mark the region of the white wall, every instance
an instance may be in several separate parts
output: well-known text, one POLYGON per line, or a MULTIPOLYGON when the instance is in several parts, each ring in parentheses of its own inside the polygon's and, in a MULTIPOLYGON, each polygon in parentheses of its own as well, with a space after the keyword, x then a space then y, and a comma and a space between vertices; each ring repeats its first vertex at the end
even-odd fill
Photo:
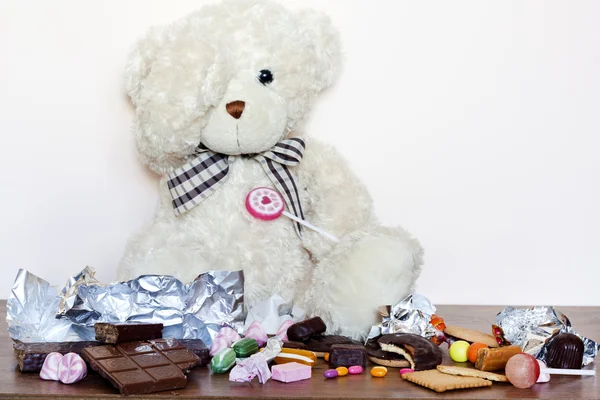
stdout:
MULTIPOLYGON (((378 213, 386 225, 402 224, 418 236, 426 249, 426 264, 418 289, 436 303, 599 305, 600 253, 600 126, 597 115, 600 105, 600 3, 593 1, 494 2, 474 1, 407 2, 394 0, 281 0, 293 6, 311 6, 329 12, 342 33, 348 62, 339 84, 320 101, 309 127, 312 134, 336 143, 371 190, 378 213), (357 162, 369 154, 368 162, 357 162)), ((59 285, 87 264, 95 267, 102 282, 112 280, 127 237, 151 218, 157 199, 157 179, 138 162, 130 129, 132 110, 125 99, 120 78, 128 48, 150 25, 168 22, 196 8, 205 1, 111 0, 93 2, 72 0, 0 1, 0 211, 0 298, 7 298, 17 269, 23 267, 59 285)))

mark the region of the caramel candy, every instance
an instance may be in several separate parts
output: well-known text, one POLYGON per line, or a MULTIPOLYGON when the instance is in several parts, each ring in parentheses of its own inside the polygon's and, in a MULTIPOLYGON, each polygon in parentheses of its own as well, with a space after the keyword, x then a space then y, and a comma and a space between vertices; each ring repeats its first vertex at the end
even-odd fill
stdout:
POLYGON ((548 367, 564 369, 581 369, 582 367, 584 350, 584 343, 578 336, 568 333, 561 333, 552 339, 547 348, 546 362, 548 367))
POLYGON ((324 333, 326 330, 326 326, 323 320, 319 317, 314 317, 292 325, 288 328, 287 333, 289 340, 292 341, 306 342, 312 337, 324 333))

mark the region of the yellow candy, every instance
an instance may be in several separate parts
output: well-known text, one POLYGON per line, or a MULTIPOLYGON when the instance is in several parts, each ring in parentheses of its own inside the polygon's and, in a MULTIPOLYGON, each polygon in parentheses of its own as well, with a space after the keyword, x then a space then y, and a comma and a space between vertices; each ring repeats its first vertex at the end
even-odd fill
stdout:
POLYGON ((311 367, 315 365, 317 358, 314 352, 303 350, 297 349, 283 348, 279 354, 275 357, 274 362, 277 364, 281 364, 291 362, 295 362, 310 366, 311 367))
POLYGON ((324 353, 324 359, 327 363, 329 360, 330 353, 326 352, 328 353, 324 353))
POLYGON ((375 366, 377 367, 373 367, 370 372, 373 377, 384 377, 387 373, 387 368, 382 366, 375 366))
POLYGON ((338 372, 338 376, 344 376, 348 374, 348 368, 347 368, 343 366, 339 366, 341 367, 337 367, 336 370, 338 372))

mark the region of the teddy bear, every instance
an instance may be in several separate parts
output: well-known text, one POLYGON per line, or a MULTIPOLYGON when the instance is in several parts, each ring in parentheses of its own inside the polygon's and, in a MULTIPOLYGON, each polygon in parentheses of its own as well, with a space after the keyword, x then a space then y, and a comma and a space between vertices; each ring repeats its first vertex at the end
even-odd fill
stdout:
POLYGON ((160 201, 152 221, 128 241, 118 269, 118 279, 127 280, 146 274, 172 275, 187 283, 208 270, 244 270, 244 307, 250 307, 276 294, 305 310, 308 316, 320 316, 326 324, 328 333, 363 339, 371 326, 378 321, 377 307, 397 302, 413 291, 423 263, 423 250, 417 239, 400 227, 382 227, 375 216, 370 195, 335 148, 305 134, 302 127, 318 95, 332 85, 341 72, 342 54, 339 34, 328 16, 314 10, 292 10, 272 1, 226 0, 207 5, 169 25, 151 28, 130 53, 125 72, 126 90, 135 109, 134 131, 138 153, 144 163, 159 176, 160 201), (248 193, 257 188, 271 188, 281 195, 287 211, 338 238, 333 240, 284 216, 267 221, 251 216, 245 204, 248 193))

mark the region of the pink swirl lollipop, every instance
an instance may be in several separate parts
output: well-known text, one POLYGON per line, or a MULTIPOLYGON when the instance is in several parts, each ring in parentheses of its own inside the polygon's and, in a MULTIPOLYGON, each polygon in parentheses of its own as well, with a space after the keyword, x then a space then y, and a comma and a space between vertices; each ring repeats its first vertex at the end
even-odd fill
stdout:
POLYGON ((267 221, 276 219, 283 215, 325 236, 335 242, 339 242, 338 238, 307 222, 284 210, 284 200, 278 192, 270 188, 262 187, 254 189, 248 193, 245 204, 248 211, 252 216, 258 219, 267 221))

